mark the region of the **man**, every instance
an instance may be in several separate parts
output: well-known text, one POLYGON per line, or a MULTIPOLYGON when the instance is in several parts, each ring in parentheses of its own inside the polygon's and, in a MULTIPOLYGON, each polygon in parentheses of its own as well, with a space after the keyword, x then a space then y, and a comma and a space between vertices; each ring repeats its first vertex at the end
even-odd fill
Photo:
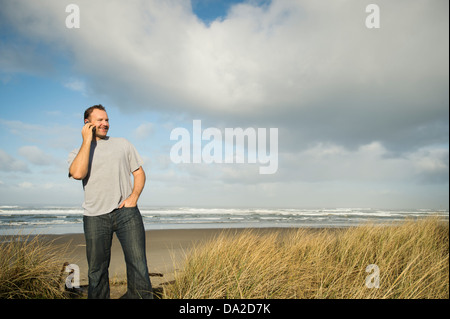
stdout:
POLYGON ((127 289, 126 298, 152 298, 152 289, 149 277, 146 258, 145 241, 145 232, 141 215, 136 203, 145 184, 145 173, 142 167, 142 160, 133 145, 124 138, 115 138, 107 136, 109 128, 109 120, 105 108, 101 105, 95 105, 85 110, 84 119, 85 124, 81 131, 83 140, 80 148, 72 152, 69 156, 69 176, 82 181, 84 190, 84 213, 83 220, 87 254, 89 283, 88 298, 109 298, 110 294, 108 271, 110 260, 112 238, 115 231, 124 252, 127 271, 127 289), (130 181, 133 174, 134 186, 130 181))

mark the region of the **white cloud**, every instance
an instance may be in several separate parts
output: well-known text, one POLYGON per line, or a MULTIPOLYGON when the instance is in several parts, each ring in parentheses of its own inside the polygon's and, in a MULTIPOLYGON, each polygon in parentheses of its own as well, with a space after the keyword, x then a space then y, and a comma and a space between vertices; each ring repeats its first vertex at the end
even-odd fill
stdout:
POLYGON ((4 151, 4 150, 0 149, 0 171, 7 172, 28 172, 29 170, 27 166, 24 162, 21 161, 16 159, 4 151))
POLYGON ((428 148, 426 149, 421 149, 416 152, 409 155, 408 158, 413 164, 414 173, 419 176, 420 180, 431 183, 443 183, 448 182, 449 170, 449 150, 441 148, 428 148))
POLYGON ((55 162, 54 161, 51 155, 48 154, 36 146, 32 145, 34 146, 24 146, 20 148, 19 147, 18 154, 24 157, 30 162, 36 165, 47 166, 45 165, 50 165, 55 162))
POLYGON ((232 126, 249 126, 251 122, 260 127, 276 127, 289 132, 281 145, 294 151, 315 143, 328 142, 353 148, 368 144, 375 140, 382 142, 385 147, 409 152, 432 143, 448 143, 448 2, 439 0, 434 3, 422 0, 408 1, 378 1, 382 17, 381 29, 370 30, 365 27, 366 6, 370 1, 355 1, 274 0, 260 8, 257 1, 232 6, 228 16, 206 25, 194 15, 189 0, 159 1, 78 1, 82 20, 80 29, 66 29, 65 24, 65 6, 72 2, 44 0, 37 2, 20 0, 5 3, 3 10, 9 14, 5 18, 28 37, 53 45, 70 56, 75 75, 66 85, 75 90, 88 90, 94 94, 106 96, 115 104, 127 112, 138 108, 208 118, 213 122, 227 121, 232 126))
POLYGON ((422 149, 400 156, 394 156, 378 141, 362 146, 355 150, 349 150, 337 145, 329 144, 318 144, 302 152, 281 154, 280 163, 285 164, 279 167, 284 180, 297 180, 309 182, 332 181, 350 181, 370 184, 382 182, 386 184, 404 182, 415 183, 425 180, 438 184, 448 182, 448 157, 449 151, 443 147, 439 147, 427 149, 422 149))
POLYGON ((25 143, 41 144, 45 144, 46 147, 55 148, 61 148, 67 151, 71 151, 74 145, 78 144, 80 131, 81 129, 59 124, 56 122, 48 125, 38 124, 33 124, 17 120, 6 120, 0 118, 0 123, 8 132, 21 138, 25 143))
POLYGON ((0 119, 0 124, 5 128, 11 133, 15 135, 28 136, 32 137, 33 136, 44 133, 47 129, 45 127, 41 125, 31 124, 16 120, 8 120, 0 119))
POLYGON ((21 188, 26 189, 30 189, 34 187, 34 185, 30 182, 25 182, 27 181, 20 183, 17 185, 21 188))
POLYGON ((379 183, 387 185, 394 183, 418 183, 424 181, 436 184, 445 184, 448 180, 449 167, 448 162, 448 149, 440 147, 425 149, 421 149, 403 156, 393 156, 380 142, 373 142, 352 150, 333 144, 318 144, 298 153, 279 153, 279 171, 271 176, 259 175, 258 170, 259 164, 196 164, 172 165, 161 174, 154 178, 159 179, 167 174, 168 180, 173 179, 175 169, 182 185, 193 180, 198 181, 207 179, 216 182, 232 185, 240 184, 245 185, 262 185, 297 182, 310 183, 336 182, 349 183, 357 183, 369 185, 379 183))
POLYGON ((64 87, 65 87, 71 90, 79 92, 86 96, 86 85, 84 81, 77 79, 71 79, 63 83, 64 87))
POLYGON ((7 44, 2 41, 0 44, 0 67, 1 73, 8 73, 1 76, 1 81, 6 84, 12 80, 11 73, 29 73, 41 75, 54 71, 51 59, 49 57, 38 54, 38 50, 36 44, 12 43, 7 44))
POLYGON ((144 123, 140 125, 134 130, 133 135, 138 139, 145 139, 151 136, 154 132, 154 125, 151 123, 144 123))
MULTIPOLYGON (((443 1, 431 5, 425 1, 382 1, 378 3, 382 10, 382 29, 369 31, 365 26, 365 1, 303 1, 275 0, 263 8, 249 4, 235 5, 225 20, 217 20, 207 27, 193 15, 189 1, 78 1, 82 23, 80 30, 66 29, 64 23, 64 7, 71 1, 46 1, 38 2, 20 1, 7 5, 8 12, 23 32, 51 43, 56 42, 73 54, 76 69, 90 78, 93 89, 100 93, 106 93, 121 101, 129 101, 130 97, 143 106, 151 108, 171 107, 181 109, 209 111, 215 110, 236 115, 276 108, 290 109, 308 108, 311 103, 320 102, 320 96, 337 95, 344 90, 360 91, 369 99, 378 91, 404 97, 405 92, 412 101, 424 93, 423 83, 435 84, 447 78, 448 32, 446 26, 449 17, 442 11, 449 5, 443 1)), ((84 86, 74 81, 70 86, 80 89, 84 86)))
MULTIPOLYGON (((206 26, 193 14, 188 0, 159 1, 139 0, 77 1, 81 11, 81 29, 65 29, 65 6, 72 1, 35 0, 4 1, 0 17, 26 37, 56 50, 68 57, 74 74, 64 83, 69 89, 104 96, 128 113, 139 108, 165 113, 171 118, 208 120, 208 126, 233 127, 279 127, 279 171, 273 176, 259 177, 256 166, 232 165, 174 167, 170 164, 163 166, 151 156, 153 166, 160 168, 153 177, 167 184, 176 182, 180 192, 193 184, 182 181, 216 180, 220 186, 234 189, 245 199, 247 186, 256 185, 255 191, 266 189, 282 198, 296 198, 298 192, 309 194, 310 183, 317 183, 337 198, 353 191, 359 195, 374 192, 392 194, 392 189, 407 194, 410 184, 418 181, 442 185, 448 182, 448 1, 407 0, 377 0, 381 10, 381 29, 371 31, 365 27, 365 6, 373 1, 274 0, 260 8, 252 1, 232 7, 229 15, 206 26), (279 183, 287 183, 278 187, 278 193, 272 189, 279 183)), ((63 133, 57 142, 53 132, 67 132, 67 128, 55 125, 50 128, 13 121, 0 121, 9 131, 26 139, 28 143, 52 139, 51 145, 75 145, 80 132, 70 131, 74 143, 69 143, 63 133)), ((12 55, 17 50, 13 47, 3 56, 0 65, 19 65, 21 61, 37 61, 40 53, 28 46, 19 58, 12 55)), ((135 138, 142 139, 154 135, 152 123, 143 123, 133 131, 135 138)), ((46 163, 38 150, 27 149, 24 154, 36 162, 46 163)), ((2 161, 0 152, 0 168, 9 167, 10 158, 2 161)), ((33 67, 27 62, 19 72, 33 67)), ((21 162, 13 159, 17 171, 21 162)), ((314 194, 319 199, 321 190, 314 194)), ((189 194, 199 189, 193 187, 189 194)))

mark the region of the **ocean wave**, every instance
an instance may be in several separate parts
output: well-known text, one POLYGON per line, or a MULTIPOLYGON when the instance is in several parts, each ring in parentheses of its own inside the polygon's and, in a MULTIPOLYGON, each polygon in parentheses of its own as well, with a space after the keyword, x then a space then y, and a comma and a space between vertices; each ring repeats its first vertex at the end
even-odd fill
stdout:
POLYGON ((2 210, 0 211, 0 215, 4 215, 2 216, 9 215, 82 215, 84 210, 80 209, 15 209, 13 210, 2 210))
POLYGON ((80 224, 82 221, 82 219, 79 219, 75 220, 55 220, 41 221, 37 220, 27 221, 11 221, 9 222, 0 220, 0 226, 32 226, 53 225, 57 225, 76 224, 80 224))
MULTIPOLYGON (((278 208, 203 208, 181 207, 140 207, 146 229, 194 228, 199 227, 203 228, 228 227, 336 227, 356 225, 368 222, 383 222, 400 221, 406 218, 420 218, 435 215, 448 220, 449 210, 443 210, 425 209, 397 210, 365 208, 322 208, 312 209, 278 208)), ((23 227, 48 227, 48 233, 61 231, 65 226, 72 225, 82 232, 82 219, 83 209, 78 207, 35 207, 1 206, 0 215, 0 233, 6 229, 19 229, 23 227)))

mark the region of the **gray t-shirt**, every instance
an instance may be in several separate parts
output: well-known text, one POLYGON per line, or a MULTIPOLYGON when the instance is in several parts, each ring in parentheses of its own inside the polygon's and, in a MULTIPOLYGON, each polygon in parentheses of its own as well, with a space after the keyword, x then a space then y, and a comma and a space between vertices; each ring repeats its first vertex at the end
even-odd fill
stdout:
MULTIPOLYGON (((87 176, 83 179, 84 197, 84 201, 83 205, 84 211, 84 215, 91 216, 96 216, 109 213, 118 207, 122 201, 129 197, 132 192, 131 173, 138 169, 144 163, 135 148, 129 141, 123 138, 118 138, 106 137, 91 144, 89 168, 87 176)), ((69 168, 78 153, 79 148, 74 150, 70 153, 68 158, 69 168)))

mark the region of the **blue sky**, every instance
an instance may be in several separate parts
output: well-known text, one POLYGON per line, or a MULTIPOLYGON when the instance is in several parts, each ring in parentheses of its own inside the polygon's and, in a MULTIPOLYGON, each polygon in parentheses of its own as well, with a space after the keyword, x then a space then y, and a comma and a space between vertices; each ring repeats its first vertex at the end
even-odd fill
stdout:
MULTIPOLYGON (((214 21, 218 19, 222 19, 226 18, 227 13, 231 6, 245 2, 242 0, 229 0, 225 1, 205 0, 191 0, 193 14, 194 13, 198 17, 205 23, 209 24, 214 21)), ((263 1, 255 1, 258 5, 262 5, 266 2, 271 2, 269 1, 263 1)))
POLYGON ((148 180, 140 201, 144 206, 265 207, 327 207, 448 208, 449 145, 448 138, 448 1, 377 1, 381 11, 381 29, 367 29, 365 7, 374 1, 214 1, 210 0, 144 1, 1 1, 0 31, 0 205, 63 205, 80 206, 83 199, 81 183, 67 178, 67 154, 80 145, 84 109, 99 102, 107 108, 111 125, 109 135, 128 138, 142 155, 148 180), (175 164, 170 161, 170 132, 178 126, 191 130, 194 119, 201 119, 203 128, 279 128, 279 169, 274 175, 258 174, 259 164, 175 164), (74 2, 80 6, 80 29, 67 29, 65 6, 74 2))

